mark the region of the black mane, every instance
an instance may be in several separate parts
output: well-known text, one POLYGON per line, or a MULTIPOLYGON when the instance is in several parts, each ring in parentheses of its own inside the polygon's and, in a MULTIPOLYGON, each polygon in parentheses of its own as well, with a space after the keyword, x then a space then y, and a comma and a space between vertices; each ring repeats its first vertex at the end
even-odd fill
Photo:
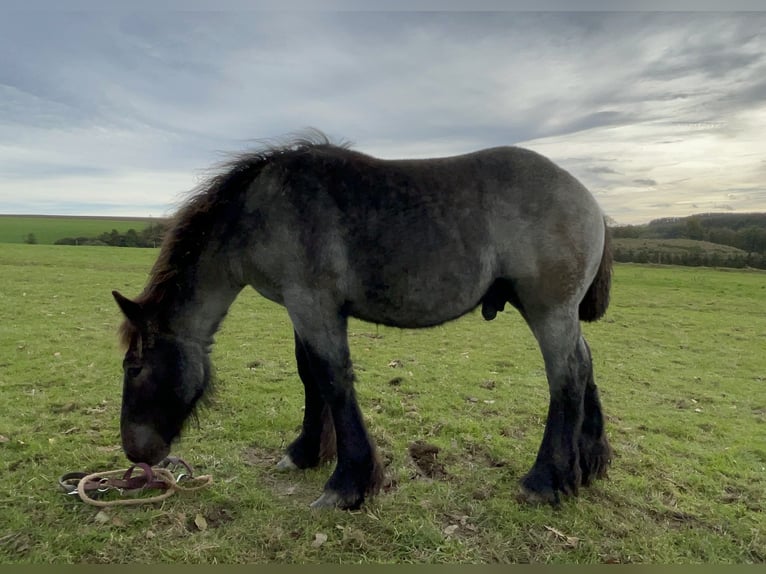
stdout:
MULTIPOLYGON (((170 294, 174 294, 179 288, 178 276, 180 271, 193 268, 204 246, 214 222, 226 220, 226 211, 237 210, 245 191, 263 168, 276 159, 288 156, 298 156, 317 149, 348 149, 349 144, 345 142, 335 144, 319 130, 312 129, 300 135, 274 140, 261 140, 259 148, 238 154, 214 168, 215 173, 200 184, 177 210, 169 222, 169 227, 164 237, 158 258, 150 271, 146 286, 135 302, 146 308, 150 309, 158 305, 170 294)), ((120 328, 123 345, 128 346, 136 331, 135 326, 125 319, 120 328)))

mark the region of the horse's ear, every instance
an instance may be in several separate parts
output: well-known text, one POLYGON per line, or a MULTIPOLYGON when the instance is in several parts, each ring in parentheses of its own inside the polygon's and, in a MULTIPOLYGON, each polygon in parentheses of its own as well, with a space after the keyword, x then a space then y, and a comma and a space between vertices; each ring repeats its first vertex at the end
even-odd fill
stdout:
POLYGON ((127 319, 134 324, 141 324, 144 319, 144 314, 141 305, 125 297, 115 290, 112 294, 119 307, 127 319))

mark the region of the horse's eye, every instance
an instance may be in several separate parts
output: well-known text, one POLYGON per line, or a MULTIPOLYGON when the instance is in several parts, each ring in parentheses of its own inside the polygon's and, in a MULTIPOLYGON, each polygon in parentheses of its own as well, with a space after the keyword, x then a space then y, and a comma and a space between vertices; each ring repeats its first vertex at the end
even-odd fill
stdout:
POLYGON ((142 366, 129 366, 125 368, 127 376, 132 379, 136 378, 140 374, 142 370, 142 366))

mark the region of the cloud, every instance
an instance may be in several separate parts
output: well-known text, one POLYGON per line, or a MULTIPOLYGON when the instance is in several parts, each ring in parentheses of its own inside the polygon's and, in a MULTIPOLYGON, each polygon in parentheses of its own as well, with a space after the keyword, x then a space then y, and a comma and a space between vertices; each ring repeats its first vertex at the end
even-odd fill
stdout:
POLYGON ((356 148, 383 157, 422 157, 453 154, 496 145, 523 144, 548 154, 582 179, 616 220, 636 221, 688 211, 691 197, 702 207, 724 202, 736 210, 758 206, 763 175, 766 78, 766 14, 386 12, 130 12, 11 12, 0 21, 0 211, 44 211, 50 209, 124 210, 127 215, 173 208, 176 196, 226 153, 249 147, 259 138, 276 136, 314 125, 336 138, 353 140, 356 148), (724 188, 745 189, 726 200, 724 188))
POLYGON ((588 172, 594 174, 619 174, 619 172, 609 167, 603 166, 596 166, 594 167, 590 167, 585 170, 588 172))

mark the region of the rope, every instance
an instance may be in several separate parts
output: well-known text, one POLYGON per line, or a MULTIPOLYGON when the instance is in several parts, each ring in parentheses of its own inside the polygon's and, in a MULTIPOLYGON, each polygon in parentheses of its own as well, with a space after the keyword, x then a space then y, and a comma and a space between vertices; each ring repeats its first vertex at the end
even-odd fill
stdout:
MULTIPOLYGON (((98 472, 82 476, 77 483, 76 490, 64 490, 71 494, 76 493, 83 502, 97 507, 128 506, 154 503, 165 500, 176 492, 193 492, 210 486, 213 480, 211 475, 204 475, 197 477, 191 476, 191 472, 187 475, 180 475, 178 479, 185 477, 198 483, 193 486, 182 486, 173 475, 170 469, 161 467, 151 467, 147 465, 141 464, 122 470, 98 472), (110 489, 118 489, 121 493, 163 488, 165 492, 155 496, 149 497, 109 500, 99 500, 94 497, 110 489), (139 468, 144 472, 143 476, 131 476, 135 468, 139 468)), ((180 463, 190 470, 189 466, 178 458, 174 463, 180 463)), ((66 488, 63 476, 59 483, 66 488)))

